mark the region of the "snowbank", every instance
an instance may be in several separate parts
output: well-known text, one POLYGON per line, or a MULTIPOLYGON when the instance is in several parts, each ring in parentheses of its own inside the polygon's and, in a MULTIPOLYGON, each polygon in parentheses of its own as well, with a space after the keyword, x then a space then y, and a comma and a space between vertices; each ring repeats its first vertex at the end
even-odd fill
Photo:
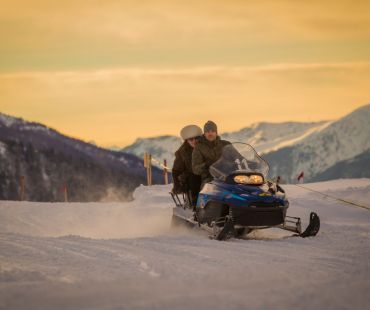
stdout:
POLYGON ((77 235, 92 238, 129 238, 155 235, 168 233, 172 214, 172 205, 168 195, 170 188, 165 186, 154 186, 150 188, 141 186, 134 193, 135 201, 128 203, 47 203, 6 201, 0 202, 0 232, 20 234, 34 236, 49 236, 56 237, 70 235, 77 235))

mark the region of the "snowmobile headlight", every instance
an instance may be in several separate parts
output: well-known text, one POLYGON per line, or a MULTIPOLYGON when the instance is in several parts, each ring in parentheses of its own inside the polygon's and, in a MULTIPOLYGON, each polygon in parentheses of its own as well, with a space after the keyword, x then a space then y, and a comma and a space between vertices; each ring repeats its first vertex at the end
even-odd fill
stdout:
POLYGON ((236 175, 234 178, 234 182, 236 183, 243 184, 247 184, 251 185, 262 184, 263 182, 263 177, 259 175, 236 175))

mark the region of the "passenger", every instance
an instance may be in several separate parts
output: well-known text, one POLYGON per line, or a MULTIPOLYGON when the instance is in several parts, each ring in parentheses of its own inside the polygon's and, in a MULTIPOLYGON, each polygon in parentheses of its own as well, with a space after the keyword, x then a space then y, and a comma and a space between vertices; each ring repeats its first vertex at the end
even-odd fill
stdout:
POLYGON ((208 121, 204 126, 204 135, 199 139, 199 143, 195 147, 192 156, 192 165, 193 173, 201 176, 201 180, 202 186, 213 179, 209 171, 210 166, 214 163, 220 158, 222 154, 222 150, 224 146, 230 144, 230 142, 223 140, 218 136, 217 126, 213 121, 208 121))
POLYGON ((193 173, 192 168, 192 153, 194 148, 198 142, 199 137, 202 135, 202 131, 200 127, 195 125, 188 125, 181 130, 180 134, 184 142, 180 147, 175 153, 175 159, 172 171, 173 180, 174 184, 172 192, 176 194, 181 193, 190 193, 191 201, 193 206, 195 206, 200 189, 201 181, 201 177, 193 173))

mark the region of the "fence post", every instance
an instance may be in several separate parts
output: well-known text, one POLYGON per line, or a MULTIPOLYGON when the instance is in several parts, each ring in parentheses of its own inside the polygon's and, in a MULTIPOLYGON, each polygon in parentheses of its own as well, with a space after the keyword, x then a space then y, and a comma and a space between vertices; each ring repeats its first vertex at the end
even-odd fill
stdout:
POLYGON ((152 176, 151 159, 151 154, 145 153, 144 156, 144 167, 146 168, 147 180, 147 184, 148 186, 152 185, 152 176))
POLYGON ((22 201, 24 200, 25 188, 25 176, 20 176, 20 187, 19 200, 22 201))
POLYGON ((167 186, 168 182, 168 174, 167 165, 167 161, 168 160, 164 159, 164 181, 167 186))
POLYGON ((64 191, 64 202, 68 202, 68 191, 67 184, 64 184, 63 193, 64 191))
POLYGON ((147 186, 149 183, 148 168, 148 154, 146 153, 144 153, 144 167, 146 171, 147 182, 147 186))
POLYGON ((152 166, 151 164, 152 158, 151 154, 149 154, 148 161, 148 167, 149 165, 148 169, 149 173, 148 172, 149 176, 149 180, 148 185, 151 186, 152 184, 152 166))

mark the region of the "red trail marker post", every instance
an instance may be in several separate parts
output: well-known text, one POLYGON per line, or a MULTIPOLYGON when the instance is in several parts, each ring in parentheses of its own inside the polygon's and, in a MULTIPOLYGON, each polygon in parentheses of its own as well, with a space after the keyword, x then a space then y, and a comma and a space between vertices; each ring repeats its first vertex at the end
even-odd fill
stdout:
POLYGON ((68 191, 67 184, 64 184, 63 189, 64 198, 64 202, 68 202, 68 191))
POLYGON ((19 200, 22 201, 24 200, 25 192, 25 176, 20 176, 20 187, 19 196, 19 200))
POLYGON ((304 176, 304 171, 303 171, 298 175, 297 179, 298 183, 299 183, 301 179, 303 184, 304 176))

